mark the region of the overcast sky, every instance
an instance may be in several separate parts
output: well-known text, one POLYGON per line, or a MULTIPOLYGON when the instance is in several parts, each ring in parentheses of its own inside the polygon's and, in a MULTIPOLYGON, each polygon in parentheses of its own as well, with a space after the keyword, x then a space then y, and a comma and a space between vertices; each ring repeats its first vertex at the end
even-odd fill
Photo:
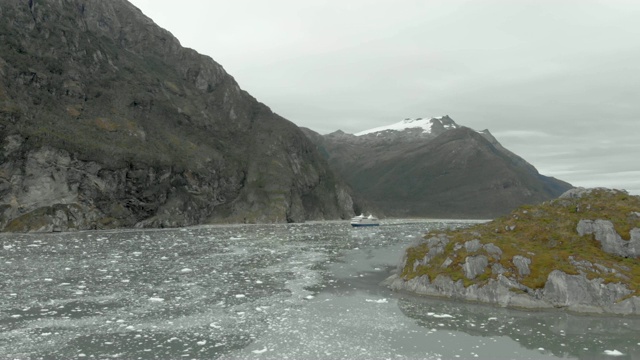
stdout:
POLYGON ((459 124, 479 130, 489 129, 502 144, 534 165, 542 174, 556 177, 577 186, 622 188, 640 196, 640 1, 593 0, 442 0, 184 0, 132 0, 144 13, 179 39, 183 45, 210 56, 227 70, 243 88, 280 115, 297 124, 324 134, 340 129, 350 133, 397 122, 407 117, 433 117, 448 114, 459 124))

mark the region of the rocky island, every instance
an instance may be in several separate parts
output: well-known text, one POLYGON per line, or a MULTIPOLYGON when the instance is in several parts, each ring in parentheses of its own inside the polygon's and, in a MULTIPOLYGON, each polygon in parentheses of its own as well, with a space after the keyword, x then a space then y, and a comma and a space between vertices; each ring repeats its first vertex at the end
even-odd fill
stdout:
POLYGON ((522 206, 506 216, 468 228, 428 234, 418 243, 408 248, 396 273, 385 282, 392 288, 424 295, 487 303, 505 307, 535 309, 562 308, 572 312, 626 315, 640 315, 640 198, 619 190, 578 188, 567 191, 557 199, 533 206, 522 206))

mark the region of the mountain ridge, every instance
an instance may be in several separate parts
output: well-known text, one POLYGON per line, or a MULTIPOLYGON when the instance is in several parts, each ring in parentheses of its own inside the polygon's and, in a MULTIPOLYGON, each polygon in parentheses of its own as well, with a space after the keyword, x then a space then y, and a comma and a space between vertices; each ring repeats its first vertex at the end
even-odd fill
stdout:
POLYGON ((358 135, 336 132, 325 135, 314 134, 310 129, 304 132, 313 140, 332 166, 351 186, 359 197, 366 199, 390 216, 451 217, 490 218, 506 213, 519 205, 541 202, 556 197, 571 188, 570 184, 539 174, 533 165, 502 146, 488 130, 477 131, 458 124, 448 116, 429 118, 406 119, 393 124, 362 131, 358 135))
POLYGON ((308 220, 347 218, 353 214, 353 203, 349 188, 331 171, 323 158, 295 124, 279 116, 239 87, 235 80, 211 58, 181 46, 179 41, 127 1, 65 0, 53 2, 1 0, 0 14, 5 20, 0 25, 0 136, 0 228, 12 231, 48 231, 124 227, 174 227, 216 222, 296 222, 308 220))

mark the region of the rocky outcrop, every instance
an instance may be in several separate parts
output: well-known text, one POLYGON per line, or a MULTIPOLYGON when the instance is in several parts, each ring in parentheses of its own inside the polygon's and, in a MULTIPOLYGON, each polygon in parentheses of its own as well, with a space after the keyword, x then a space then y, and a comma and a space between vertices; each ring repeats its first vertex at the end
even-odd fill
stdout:
POLYGON ((5 231, 63 231, 126 227, 177 227, 207 222, 213 211, 226 197, 239 193, 239 181, 229 182, 228 187, 216 186, 207 179, 185 171, 176 171, 170 168, 158 168, 145 166, 110 169, 96 162, 79 160, 63 150, 46 147, 25 152, 25 161, 15 160, 2 164, 3 172, 9 176, 10 184, 1 198, 4 205, 0 219, 6 219, 5 231))
POLYGON ((479 255, 475 256, 467 256, 463 265, 463 270, 466 278, 471 280, 484 273, 488 265, 488 258, 483 255, 479 255))
POLYGON ((408 248, 396 274, 387 279, 385 284, 395 290, 410 291, 418 294, 494 304, 499 306, 536 309, 549 308, 562 308, 573 312, 624 315, 640 315, 640 263, 623 261, 627 257, 636 257, 634 250, 640 228, 640 221, 635 214, 640 208, 640 197, 630 196, 625 192, 600 189, 588 191, 579 188, 550 203, 518 210, 508 216, 469 229, 431 235, 422 242, 408 248), (623 240, 615 228, 632 228, 629 232, 631 240, 623 240), (617 220, 583 220, 580 216, 595 217, 600 216, 617 220), (590 236, 598 241, 596 246, 590 236))
POLYGON ((421 276, 405 281, 397 275, 393 275, 384 282, 392 289, 399 291, 407 291, 422 295, 438 297, 445 297, 450 299, 481 302, 493 304, 503 307, 530 308, 552 308, 552 305, 526 293, 524 289, 521 289, 522 285, 504 276, 499 276, 495 279, 490 279, 486 285, 482 286, 475 285, 465 286, 462 280, 453 281, 450 277, 442 275, 438 276, 431 282, 428 276, 421 276))
POLYGON ((629 257, 633 258, 640 257, 640 229, 633 229, 630 233, 630 240, 623 240, 619 234, 615 230, 612 222, 607 220, 598 219, 596 220, 581 220, 577 226, 577 231, 580 236, 587 235, 594 235, 595 239, 600 242, 603 250, 608 253, 623 257, 629 257))
MULTIPOLYGON (((569 311, 588 313, 627 315, 640 315, 640 296, 629 296, 634 293, 624 283, 605 283, 602 278, 588 279, 586 274, 570 275, 558 270, 554 270, 549 275, 543 289, 532 289, 518 282, 517 278, 504 276, 500 272, 495 279, 491 278, 484 284, 472 284, 466 287, 462 280, 454 281, 451 277, 444 275, 438 275, 432 282, 427 274, 406 280, 399 275, 393 275, 384 283, 394 290, 407 291, 423 295, 442 297, 459 300, 484 302, 504 307, 526 308, 533 309, 556 308, 564 308, 569 311)), ((466 257, 462 267, 466 278, 472 280, 480 274, 493 271, 484 255, 466 257)))
POLYGON ((0 231, 54 231, 123 227, 171 227, 217 222, 298 222, 308 220, 349 218, 354 212, 351 191, 330 169, 326 161, 297 126, 277 115, 240 88, 234 79, 212 59, 180 45, 179 41, 125 0, 101 1, 97 0, 19 1, 0 0, 0 35, 0 231))
POLYGON ((523 256, 517 255, 513 257, 512 261, 513 263, 516 267, 518 271, 519 276, 526 276, 530 274, 531 272, 529 268, 531 261, 529 258, 523 256))
POLYGON ((553 270, 549 275, 542 292, 542 299, 555 307, 564 307, 571 311, 581 312, 627 314, 640 315, 640 297, 636 296, 630 296, 633 292, 628 287, 621 283, 605 283, 602 278, 588 279, 583 274, 577 275, 569 275, 561 271, 553 270))

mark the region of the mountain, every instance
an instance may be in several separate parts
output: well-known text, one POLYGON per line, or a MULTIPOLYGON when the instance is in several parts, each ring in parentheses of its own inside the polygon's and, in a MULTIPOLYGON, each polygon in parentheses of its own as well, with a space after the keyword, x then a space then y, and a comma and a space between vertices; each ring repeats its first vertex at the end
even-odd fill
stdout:
POLYGON ((433 118, 406 119, 391 125, 364 131, 354 135, 339 131, 326 135, 314 134, 310 129, 304 129, 307 135, 325 156, 331 165, 351 186, 358 196, 369 201, 388 216, 404 217, 477 218, 490 218, 507 213, 520 205, 537 203, 554 198, 571 188, 570 184, 539 174, 537 170, 523 159, 506 149, 486 129, 480 132, 459 125, 448 116, 433 118))
POLYGON ((293 222, 315 219, 347 218, 353 215, 353 203, 349 189, 329 168, 326 161, 297 126, 279 116, 240 88, 234 79, 215 61, 181 45, 169 32, 157 26, 138 9, 124 0, 64 0, 52 1, 0 0, 0 98, 0 229, 7 231, 61 231, 77 229, 129 227, 171 227, 216 222, 293 222))

